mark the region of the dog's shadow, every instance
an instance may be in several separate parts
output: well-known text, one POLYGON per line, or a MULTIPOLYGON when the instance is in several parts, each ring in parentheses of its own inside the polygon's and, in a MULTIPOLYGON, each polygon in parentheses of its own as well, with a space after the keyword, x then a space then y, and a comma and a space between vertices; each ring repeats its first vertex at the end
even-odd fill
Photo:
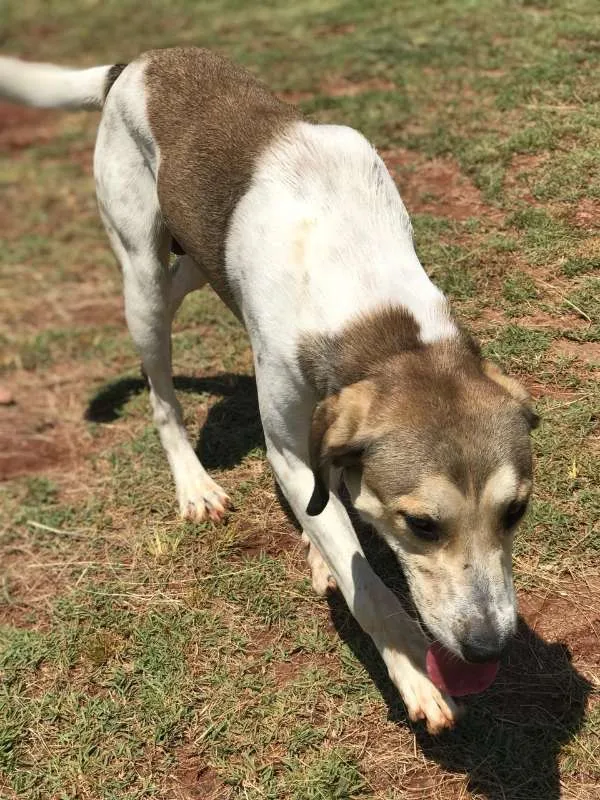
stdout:
MULTIPOLYGON (((520 617, 518 632, 504 656, 499 676, 491 688, 482 695, 464 700, 465 713, 454 730, 437 737, 429 736, 420 724, 412 727, 423 753, 449 771, 468 774, 468 790, 491 800, 558 800, 561 796, 558 761, 560 749, 575 737, 583 722, 587 699, 593 686, 572 666, 569 648, 561 643, 546 643, 520 617)), ((366 668, 388 707, 388 718, 400 725, 409 724, 403 704, 370 638, 364 634, 348 610, 340 594, 336 592, 328 597, 332 619, 340 636, 366 668)), ((367 558, 383 580, 410 606, 406 583, 391 549, 352 513, 353 520, 367 558)))
MULTIPOLYGON (((468 774, 469 790, 491 800, 558 800, 561 795, 558 759, 560 749, 574 738, 581 726, 591 685, 572 665, 566 645, 547 643, 520 619, 519 632, 505 656, 498 679, 485 694, 465 701, 467 711, 455 729, 437 738, 429 736, 419 724, 413 728, 423 753, 449 771, 468 774)), ((178 391, 221 396, 210 408, 195 449, 204 465, 213 469, 229 468, 240 462, 247 453, 264 444, 259 417, 255 381, 247 376, 225 374, 206 378, 179 377, 174 380, 178 391)), ((367 670, 388 708, 389 719, 400 725, 409 725, 402 702, 370 638, 361 630, 337 592, 328 597, 332 621, 339 634, 367 670)), ((142 378, 126 378, 104 387, 93 397, 86 414, 87 419, 97 422, 107 422, 117 419, 126 402, 146 388, 142 378)), ((406 601, 408 592, 395 558, 387 546, 353 516, 367 558, 385 582, 406 601)), ((286 504, 282 501, 291 520, 297 524, 286 504)))
MULTIPOLYGON (((227 469, 239 464, 248 453, 265 444, 258 411, 258 403, 255 379, 249 376, 225 373, 220 375, 205 377, 174 377, 176 391, 201 395, 220 396, 219 400, 209 406, 206 418, 199 431, 195 447, 196 452, 203 465, 208 469, 227 469)), ((117 421, 127 402, 147 388, 147 382, 141 377, 126 377, 103 386, 92 398, 84 415, 88 421, 103 423, 117 421)))

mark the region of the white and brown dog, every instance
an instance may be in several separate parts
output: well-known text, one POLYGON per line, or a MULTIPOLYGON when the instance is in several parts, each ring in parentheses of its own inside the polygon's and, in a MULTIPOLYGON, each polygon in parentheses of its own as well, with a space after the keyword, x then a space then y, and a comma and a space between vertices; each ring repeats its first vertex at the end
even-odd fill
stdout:
POLYGON ((171 321, 185 295, 208 282, 245 325, 252 344, 261 416, 271 467, 307 538, 315 588, 322 592, 334 581, 360 625, 373 639, 413 719, 425 719, 432 733, 453 725, 457 706, 429 680, 425 664, 428 639, 368 564, 338 492, 342 479, 358 512, 379 531, 402 563, 418 613, 430 634, 459 658, 472 663, 495 660, 516 627, 516 608, 511 569, 512 537, 532 489, 530 430, 536 419, 523 388, 481 358, 478 348, 455 321, 444 296, 428 279, 415 253, 408 214, 384 163, 363 136, 349 127, 307 123, 296 108, 279 101, 247 72, 205 49, 177 48, 146 53, 130 64, 75 70, 0 58, 0 95, 42 107, 103 109, 95 151, 94 168, 100 212, 123 273, 126 320, 149 379, 154 417, 174 478, 181 514, 190 520, 221 519, 229 500, 203 468, 187 437, 171 379, 171 321), (181 254, 174 269, 168 267, 171 247, 181 254))

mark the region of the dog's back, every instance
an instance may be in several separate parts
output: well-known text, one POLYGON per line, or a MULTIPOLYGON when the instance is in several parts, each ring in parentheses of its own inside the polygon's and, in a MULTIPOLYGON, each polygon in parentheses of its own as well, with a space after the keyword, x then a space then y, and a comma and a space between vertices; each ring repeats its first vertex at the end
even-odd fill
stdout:
POLYGON ((244 69, 210 51, 196 48, 173 48, 148 52, 141 57, 145 67, 146 104, 149 123, 160 153, 157 188, 160 206, 167 226, 185 251, 199 263, 212 284, 222 296, 227 290, 223 279, 224 249, 228 225, 233 211, 248 188, 260 156, 301 115, 297 109, 279 100, 261 83, 244 69))

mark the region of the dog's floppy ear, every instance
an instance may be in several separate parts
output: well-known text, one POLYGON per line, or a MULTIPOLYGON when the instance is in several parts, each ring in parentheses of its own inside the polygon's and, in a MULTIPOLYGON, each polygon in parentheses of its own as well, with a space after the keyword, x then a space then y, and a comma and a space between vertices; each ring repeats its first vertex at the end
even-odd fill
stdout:
POLYGON ((329 474, 332 466, 348 466, 359 464, 362 455, 371 438, 368 429, 367 421, 375 387, 368 381, 362 381, 343 388, 339 393, 328 397, 318 403, 313 413, 310 440, 310 465, 313 472, 315 483, 313 493, 307 508, 307 514, 315 516, 321 513, 326 507, 329 497, 329 474))
POLYGON ((523 413, 531 430, 538 426, 540 419, 533 406, 532 399, 527 390, 516 380, 506 375, 495 363, 488 361, 484 361, 483 367, 486 375, 498 384, 510 394, 520 405, 523 413))

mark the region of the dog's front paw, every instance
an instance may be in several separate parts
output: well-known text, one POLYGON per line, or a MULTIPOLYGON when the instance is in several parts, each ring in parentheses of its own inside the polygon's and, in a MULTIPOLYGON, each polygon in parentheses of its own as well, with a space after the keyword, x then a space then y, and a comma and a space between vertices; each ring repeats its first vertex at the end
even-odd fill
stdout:
POLYGON ((230 499, 217 483, 208 476, 204 478, 179 493, 179 499, 180 511, 182 518, 189 521, 200 522, 210 519, 215 522, 221 522, 231 504, 230 499))
POLYGON ((406 705, 409 716, 412 721, 424 720, 429 733, 435 735, 454 726, 460 714, 460 709, 449 696, 437 689, 424 672, 415 667, 406 657, 397 653, 387 653, 384 657, 392 680, 398 689, 406 705))

